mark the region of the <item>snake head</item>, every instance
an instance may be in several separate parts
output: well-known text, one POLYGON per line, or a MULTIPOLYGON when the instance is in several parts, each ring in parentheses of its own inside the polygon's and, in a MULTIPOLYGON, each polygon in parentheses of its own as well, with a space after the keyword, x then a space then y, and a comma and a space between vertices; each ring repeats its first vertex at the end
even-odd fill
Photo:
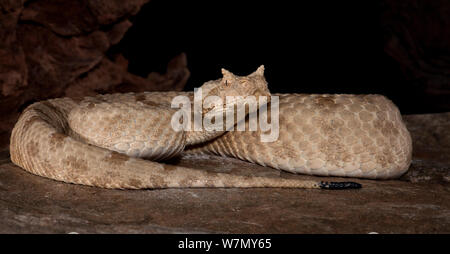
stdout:
POLYGON ((264 76, 264 67, 262 64, 256 71, 246 76, 238 76, 225 69, 222 69, 223 78, 213 81, 206 82, 201 88, 203 104, 202 112, 203 114, 210 113, 216 113, 220 115, 226 111, 232 110, 236 106, 236 107, 254 104, 256 106, 251 108, 252 110, 245 113, 250 113, 259 108, 260 97, 265 97, 264 103, 269 103, 271 95, 268 86, 267 82, 264 76))
POLYGON ((245 76, 238 76, 223 68, 222 69, 223 78, 221 80, 217 94, 217 96, 222 97, 223 95, 228 96, 241 96, 245 98, 249 96, 254 96, 258 98, 260 96, 267 96, 270 100, 270 93, 267 82, 264 76, 264 65, 261 65, 258 69, 249 75, 245 76))

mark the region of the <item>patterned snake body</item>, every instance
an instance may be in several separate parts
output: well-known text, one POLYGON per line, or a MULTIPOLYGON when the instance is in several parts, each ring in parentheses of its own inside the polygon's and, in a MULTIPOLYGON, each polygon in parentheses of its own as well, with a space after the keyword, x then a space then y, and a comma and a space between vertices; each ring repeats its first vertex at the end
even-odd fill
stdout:
MULTIPOLYGON (((379 179, 395 178, 404 173, 410 165, 412 150, 411 139, 397 108, 391 101, 380 95, 357 95, 275 94, 279 99, 279 138, 273 142, 264 142, 260 140, 261 131, 232 131, 214 132, 174 131, 170 126, 172 116, 176 110, 168 106, 174 97, 182 95, 192 98, 195 94, 187 92, 146 92, 138 94, 133 93, 104 95, 89 97, 79 101, 68 98, 53 99, 32 104, 24 111, 13 129, 10 147, 11 159, 17 165, 34 174, 65 182, 109 188, 132 189, 182 187, 262 187, 321 188, 360 187, 352 183, 329 183, 291 179, 241 176, 204 171, 157 162, 177 155, 184 151, 190 153, 209 153, 234 157, 251 162, 295 173, 331 176, 340 176, 379 179)), ((238 77, 223 69, 224 78, 206 83, 202 86, 209 94, 224 98, 229 95, 270 95, 263 74, 264 68, 260 67, 257 71, 245 77, 238 77)))

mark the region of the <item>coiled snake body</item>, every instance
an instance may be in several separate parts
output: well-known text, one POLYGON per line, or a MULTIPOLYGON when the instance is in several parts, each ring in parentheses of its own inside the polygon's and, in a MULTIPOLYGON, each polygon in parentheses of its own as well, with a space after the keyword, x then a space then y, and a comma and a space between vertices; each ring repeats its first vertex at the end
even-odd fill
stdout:
MULTIPOLYGON (((399 110, 390 100, 380 95, 314 94, 273 94, 279 97, 279 138, 272 142, 261 142, 261 131, 176 131, 171 128, 171 119, 176 110, 169 107, 173 98, 182 95, 193 98, 195 94, 187 92, 146 92, 138 94, 114 94, 89 97, 79 101, 68 98, 58 98, 32 104, 21 115, 12 132, 10 147, 11 159, 17 165, 34 174, 65 182, 109 188, 136 189, 147 188, 190 187, 269 187, 314 188, 359 187, 351 183, 327 183, 294 179, 240 176, 221 173, 214 173, 157 162, 177 155, 184 151, 191 153, 208 153, 234 157, 251 162, 291 172, 325 176, 337 176, 379 179, 395 178, 404 173, 410 165, 412 150, 411 138, 402 120, 399 110)), ((260 96, 270 95, 261 66, 257 71, 243 78, 222 69, 223 79, 207 82, 202 86, 204 93, 224 99, 227 95, 260 96)), ((214 106, 209 111, 225 112, 224 107, 214 106)))

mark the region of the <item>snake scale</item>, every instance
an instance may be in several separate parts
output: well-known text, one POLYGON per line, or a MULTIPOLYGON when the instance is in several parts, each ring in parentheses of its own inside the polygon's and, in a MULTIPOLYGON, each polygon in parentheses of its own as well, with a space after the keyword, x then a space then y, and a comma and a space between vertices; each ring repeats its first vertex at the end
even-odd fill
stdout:
MULTIPOLYGON (((279 136, 274 142, 261 142, 261 130, 251 131, 213 131, 204 129, 200 131, 175 131, 171 126, 171 119, 176 110, 169 105, 176 96, 196 97, 194 92, 145 92, 143 93, 107 94, 82 99, 60 98, 37 102, 27 107, 21 115, 12 132, 10 144, 10 152, 13 163, 34 174, 64 182, 108 188, 128 189, 157 188, 218 187, 346 188, 356 188, 361 186, 353 182, 331 183, 319 181, 235 175, 198 170, 164 163, 164 160, 178 155, 183 152, 192 153, 206 153, 232 157, 290 172, 323 176, 335 176, 378 179, 396 178, 407 170, 411 162, 412 144, 410 135, 403 122, 398 108, 388 99, 381 95, 321 94, 271 94, 279 97, 279 136)), ((222 68, 223 77, 206 83, 202 86, 204 93, 224 99, 228 96, 271 96, 264 75, 264 67, 247 76, 237 76, 222 68)), ((213 111, 226 114, 226 105, 214 106, 200 110, 201 115, 213 111)), ((248 121, 248 115, 236 121, 248 121)), ((272 107, 269 101, 267 112, 272 107)))

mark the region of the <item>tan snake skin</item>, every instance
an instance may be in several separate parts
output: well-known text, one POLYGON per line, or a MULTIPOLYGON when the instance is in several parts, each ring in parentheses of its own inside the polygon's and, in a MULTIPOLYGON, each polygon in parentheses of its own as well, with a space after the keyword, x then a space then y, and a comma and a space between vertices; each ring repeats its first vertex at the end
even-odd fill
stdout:
MULTIPOLYGON (((260 131, 231 131, 212 135, 203 133, 175 132, 169 125, 175 109, 168 107, 173 97, 179 95, 194 96, 188 92, 147 92, 138 94, 123 94, 101 95, 78 101, 68 98, 52 99, 30 105, 22 114, 12 132, 10 148, 11 158, 14 163, 34 174, 65 182, 109 188, 132 189, 182 187, 265 187, 318 188, 323 187, 320 182, 291 179, 241 176, 210 172, 170 165, 154 161, 176 156, 185 150, 190 153, 210 153, 233 157, 291 172, 317 175, 383 179, 398 177, 408 169, 411 161, 412 148, 411 139, 397 108, 391 101, 380 95, 357 95, 279 94, 280 124, 278 141, 266 143, 259 141, 260 131)), ((245 77, 238 77, 224 70, 222 79, 205 83, 204 87, 215 92, 216 86, 220 86, 219 95, 229 94, 268 95, 268 90, 263 74, 264 68, 260 67, 255 73, 245 77)))

